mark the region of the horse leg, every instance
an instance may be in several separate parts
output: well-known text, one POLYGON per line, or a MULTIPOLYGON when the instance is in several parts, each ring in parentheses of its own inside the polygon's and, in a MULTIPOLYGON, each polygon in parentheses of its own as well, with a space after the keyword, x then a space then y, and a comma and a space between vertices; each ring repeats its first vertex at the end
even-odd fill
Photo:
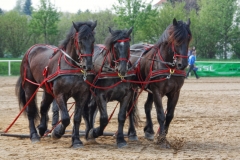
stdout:
MULTIPOLYGON (((38 110, 36 102, 36 95, 34 95, 33 99, 31 101, 28 106, 26 110, 27 110, 27 114, 29 122, 30 138, 32 143, 39 142, 40 140, 40 138, 37 132, 35 125, 35 119, 39 116, 38 114, 38 110)), ((25 102, 27 103, 32 97, 34 93, 37 89, 37 87, 33 86, 30 84, 25 83, 24 87, 25 89, 25 102)))
POLYGON ((147 99, 144 106, 145 110, 146 118, 146 124, 144 128, 145 138, 149 140, 153 140, 154 138, 153 121, 152 123, 151 113, 153 102, 153 94, 149 93, 148 94, 147 99))
POLYGON ((118 127, 117 140, 116 138, 118 148, 121 148, 127 145, 127 143, 124 138, 123 129, 125 123, 126 117, 127 106, 128 106, 132 97, 133 91, 132 92, 128 92, 126 96, 124 97, 120 103, 120 108, 118 116, 118 127))
POLYGON ((81 98, 80 99, 81 95, 78 94, 73 97, 74 98, 76 103, 75 104, 75 108, 73 121, 74 125, 73 124, 72 139, 72 147, 75 148, 81 148, 83 147, 83 143, 81 142, 79 133, 81 120, 82 118, 82 112, 84 108, 84 106, 87 101, 88 100, 85 100, 81 98))
POLYGON ((167 135, 169 127, 169 126, 174 116, 175 107, 176 107, 178 100, 180 92, 180 91, 176 92, 175 91, 174 95, 167 95, 168 99, 167 104, 167 111, 165 125, 165 132, 167 135))
POLYGON ((136 101, 137 94, 135 92, 133 96, 133 97, 130 102, 128 107, 129 119, 129 124, 128 135, 128 139, 131 141, 137 141, 138 139, 135 128, 135 123, 137 126, 138 122, 137 122, 139 118, 138 112, 137 105, 135 101, 136 101))
POLYGON ((52 114, 53 112, 52 119, 52 127, 55 127, 57 124, 59 120, 59 108, 57 103, 56 100, 53 100, 52 105, 52 114))
POLYGON ((52 103, 53 97, 51 95, 46 92, 44 92, 43 95, 43 99, 41 103, 40 110, 41 117, 39 126, 37 127, 39 131, 40 136, 43 136, 44 134, 47 130, 47 123, 49 118, 48 116, 48 112, 50 107, 51 101, 52 103))
POLYGON ((103 133, 103 132, 108 123, 108 116, 106 106, 107 108, 107 103, 105 99, 105 95, 101 94, 100 93, 98 97, 96 97, 96 101, 98 108, 98 109, 100 113, 100 126, 96 128, 91 129, 89 132, 89 133, 88 137, 91 138, 96 138, 104 134, 103 133))
POLYGON ((92 129, 94 125, 95 117, 97 111, 96 107, 97 107, 95 102, 93 98, 91 100, 91 96, 90 93, 87 101, 88 102, 84 105, 83 112, 83 120, 84 118, 86 128, 85 131, 86 135, 85 133, 85 139, 89 141, 93 140, 94 141, 96 140, 94 139, 90 139, 88 138, 88 134, 90 130, 91 129, 92 129), (92 104, 92 100, 94 101, 92 104), (89 102, 91 103, 88 103, 89 102))
POLYGON ((61 123, 57 125, 54 129, 52 133, 52 138, 55 139, 60 139, 65 132, 66 128, 70 123, 70 118, 68 113, 66 101, 68 100, 64 100, 67 98, 64 98, 62 94, 59 95, 55 95, 55 99, 59 107, 59 108, 61 115, 61 123))
POLYGON ((165 128, 164 127, 165 117, 164 110, 162 104, 162 98, 161 94, 157 91, 155 90, 154 94, 153 92, 153 97, 155 106, 157 113, 157 119, 160 126, 160 132, 157 134, 159 134, 157 138, 157 143, 159 143, 161 148, 170 148, 170 146, 166 138, 165 128))
MULTIPOLYGON (((97 113, 98 109, 97 111, 97 106, 95 98, 92 97, 89 104, 88 103, 89 113, 89 129, 93 129, 94 127, 95 120, 97 113)), ((95 142, 95 138, 91 137, 93 138, 91 138, 87 135, 86 139, 89 140, 94 140, 95 142)))

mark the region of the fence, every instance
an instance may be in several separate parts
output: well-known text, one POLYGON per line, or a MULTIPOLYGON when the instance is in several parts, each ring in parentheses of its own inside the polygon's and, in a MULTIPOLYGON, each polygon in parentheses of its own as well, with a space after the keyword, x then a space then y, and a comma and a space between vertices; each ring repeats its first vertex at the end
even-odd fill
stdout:
MULTIPOLYGON (((231 76, 238 77, 240 76, 240 62, 236 62, 212 61, 196 61, 196 65, 198 68, 198 72, 199 76, 204 77, 227 77, 231 76)), ((20 62, 23 60, 0 60, 0 75, 12 75, 12 73, 15 75, 19 75, 20 73, 20 62), (2 64, 4 63, 9 63, 6 65, 2 64), (18 62, 18 64, 14 63, 11 62, 18 62), (7 73, 6 71, 7 69, 7 73)))
POLYGON ((198 67, 198 71, 197 72, 199 76, 204 77, 240 77, 240 62, 235 62, 217 61, 196 61, 196 66, 198 67))
MULTIPOLYGON (((23 60, 0 60, 0 62, 5 62, 6 63, 7 61, 8 65, 7 64, 8 71, 7 73, 9 76, 12 75, 11 68, 11 62, 20 62, 23 60)), ((4 75, 5 66, 4 68, 1 64, 1 69, 4 75)), ((17 71, 19 74, 19 70, 20 70, 18 66, 18 71, 17 71)), ((2 74, 2 73, 1 72, 1 74, 2 74)))

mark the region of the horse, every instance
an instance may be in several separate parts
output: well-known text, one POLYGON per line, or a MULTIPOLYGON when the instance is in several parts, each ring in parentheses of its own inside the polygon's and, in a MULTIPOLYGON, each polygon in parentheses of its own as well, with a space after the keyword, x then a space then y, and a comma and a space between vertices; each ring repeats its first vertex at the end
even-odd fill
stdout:
MULTIPOLYGON (((107 103, 110 101, 118 101, 120 104, 120 108, 118 116, 118 131, 116 139, 118 148, 121 148, 127 145, 126 141, 124 140, 123 127, 125 122, 128 103, 129 103, 133 97, 134 89, 138 86, 127 81, 135 78, 135 73, 131 70, 131 66, 129 63, 130 35, 132 31, 132 27, 128 30, 113 30, 109 27, 110 36, 107 37, 104 45, 95 45, 94 51, 93 60, 94 69, 96 73, 96 79, 93 84, 97 87, 94 88, 94 93, 89 105, 90 115, 89 113, 91 127, 94 127, 95 116, 97 106, 100 113, 100 127, 92 128, 89 132, 88 138, 93 139, 103 135, 103 132, 109 121, 107 111, 107 103)), ((134 134, 134 132, 129 133, 130 137, 135 140, 136 130, 134 134)))
MULTIPOLYGON (((29 121, 30 139, 32 143, 39 142, 40 140, 40 136, 43 136, 47 129, 48 114, 47 113, 54 98, 61 112, 61 121, 52 132, 52 138, 57 139, 61 138, 70 122, 70 117, 67 109, 66 102, 71 96, 75 101, 74 124, 72 136, 72 148, 78 148, 83 146, 83 145, 79 137, 79 131, 82 115, 86 122, 88 122, 88 115, 81 112, 85 112, 84 105, 85 107, 90 98, 90 87, 84 80, 91 82, 94 78, 94 75, 92 63, 92 55, 94 50, 95 34, 94 30, 97 24, 97 21, 88 21, 84 22, 74 22, 69 31, 65 39, 60 43, 59 47, 51 46, 52 45, 37 44, 28 49, 23 58, 20 68, 20 75, 16 84, 15 92, 18 98, 19 106, 20 110, 23 110, 26 106, 25 112, 27 115, 29 121), (35 127, 35 123, 39 118, 39 110, 36 103, 36 93, 39 88, 43 88, 43 95, 40 110, 40 123, 38 127, 39 135, 35 127)), ((86 132, 89 124, 86 124, 86 132)))
POLYGON ((154 139, 154 135, 153 124, 151 116, 152 105, 154 101, 157 114, 157 120, 160 127, 158 133, 157 142, 159 142, 160 146, 164 148, 168 148, 171 146, 167 141, 166 136, 168 132, 169 126, 174 116, 174 111, 178 101, 180 93, 181 88, 183 85, 186 74, 184 69, 188 66, 188 59, 187 53, 189 44, 192 36, 190 28, 190 18, 187 22, 177 21, 174 17, 173 23, 168 26, 160 37, 160 39, 154 45, 146 44, 136 44, 132 45, 130 49, 131 53, 130 62, 136 67, 137 73, 137 79, 140 83, 139 87, 141 90, 140 92, 144 90, 148 92, 147 100, 144 105, 146 117, 146 124, 144 128, 145 138, 152 140, 154 139), (167 96, 167 112, 165 116, 163 105, 162 101, 162 96, 167 96))

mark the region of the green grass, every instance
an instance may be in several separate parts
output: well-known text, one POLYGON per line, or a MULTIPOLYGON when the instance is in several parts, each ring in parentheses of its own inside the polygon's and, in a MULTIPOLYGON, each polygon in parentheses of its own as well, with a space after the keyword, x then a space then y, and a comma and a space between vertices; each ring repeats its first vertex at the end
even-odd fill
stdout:
MULTIPOLYGON (((11 75, 20 75, 20 68, 21 62, 11 62, 11 75)), ((2 76, 10 74, 8 72, 8 62, 0 62, 0 75, 2 76)), ((10 60, 21 60, 16 58, 14 59, 10 58, 12 59, 10 60)), ((1 58, 0 60, 9 60, 9 58, 7 59, 3 59, 1 58)))

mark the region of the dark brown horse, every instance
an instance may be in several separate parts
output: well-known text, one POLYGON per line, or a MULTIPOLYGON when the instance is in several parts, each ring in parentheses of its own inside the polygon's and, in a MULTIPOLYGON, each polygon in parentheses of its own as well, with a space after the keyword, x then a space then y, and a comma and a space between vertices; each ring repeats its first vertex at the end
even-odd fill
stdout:
POLYGON ((157 119, 160 126, 160 130, 158 134, 158 141, 162 147, 169 147, 169 144, 167 143, 166 136, 170 123, 174 116, 174 111, 178 101, 181 88, 184 83, 185 75, 186 75, 184 70, 188 65, 187 53, 189 44, 192 36, 190 29, 190 20, 186 23, 178 21, 174 18, 172 24, 168 26, 164 32, 161 36, 159 40, 155 45, 137 44, 131 46, 131 56, 130 60, 133 65, 137 66, 137 73, 138 81, 142 82, 141 89, 149 92, 145 105, 146 121, 146 125, 144 129, 145 137, 149 139, 154 139, 154 134, 153 125, 151 117, 151 113, 153 102, 154 102, 157 114, 157 119), (167 96, 167 112, 165 116, 163 105, 162 101, 162 96, 167 96))
MULTIPOLYGON (((131 66, 128 62, 129 62, 130 44, 130 35, 132 31, 132 28, 128 30, 113 30, 109 27, 110 35, 106 40, 105 45, 96 45, 95 47, 93 59, 94 68, 97 73, 96 77, 95 86, 97 86, 94 90, 94 96, 91 100, 89 105, 90 111, 90 123, 93 127, 95 117, 94 116, 95 111, 97 107, 100 113, 100 126, 90 130, 88 138, 96 138, 103 135, 103 129, 107 126, 108 122, 107 103, 110 101, 116 101, 120 102, 120 108, 118 116, 118 121, 117 146, 120 148, 127 144, 125 140, 124 141, 123 129, 126 117, 126 113, 128 109, 129 102, 132 100, 134 92, 134 88, 137 88, 137 85, 127 82, 128 80, 132 80, 135 78, 135 74, 133 70, 129 70, 131 66)), ((136 138, 136 133, 132 132, 129 134, 132 139, 136 138)))
MULTIPOLYGON (((61 114, 61 123, 53 130, 52 137, 57 139, 61 137, 65 132, 66 127, 70 124, 70 117, 67 108, 67 101, 70 97, 74 98, 75 102, 74 126, 72 136, 72 147, 81 147, 82 143, 79 137, 79 129, 82 115, 87 115, 82 113, 85 109, 84 108, 89 100, 90 96, 90 86, 84 80, 92 81, 94 77, 92 71, 92 56, 94 49, 94 44, 95 40, 94 35, 94 29, 98 23, 89 21, 90 22, 78 22, 73 24, 65 40, 61 44, 59 48, 57 47, 45 45, 34 45, 27 51, 23 58, 20 70, 20 76, 16 85, 16 94, 18 97, 20 108, 25 107, 29 122, 30 136, 31 141, 35 142, 39 141, 41 135, 42 137, 47 129, 47 121, 48 117, 47 114, 53 99, 55 99, 59 107, 61 114), (36 102, 36 92, 39 88, 43 88, 43 99, 41 103, 40 112, 41 116, 40 123, 38 127, 40 136, 38 135, 35 125, 35 120, 38 116, 38 108, 36 102)), ((88 123, 88 118, 84 116, 87 121, 88 123)), ((86 124, 87 128, 89 124, 86 124)))

